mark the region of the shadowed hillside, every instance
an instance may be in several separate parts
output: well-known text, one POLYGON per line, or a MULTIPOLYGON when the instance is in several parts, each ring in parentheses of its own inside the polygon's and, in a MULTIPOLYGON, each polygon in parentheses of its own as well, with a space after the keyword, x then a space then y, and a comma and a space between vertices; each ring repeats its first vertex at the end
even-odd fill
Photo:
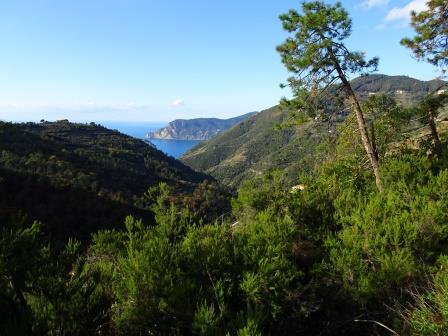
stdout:
POLYGON ((141 196, 151 187, 163 181, 180 194, 192 191, 206 176, 195 172, 178 161, 167 156, 144 142, 94 124, 75 124, 66 121, 19 124, 0 123, 0 190, 3 198, 0 204, 0 219, 14 215, 20 210, 31 218, 43 221, 51 227, 52 234, 59 236, 67 236, 88 237, 90 232, 100 229, 120 226, 124 217, 131 213, 151 221, 152 215, 144 207, 141 196))

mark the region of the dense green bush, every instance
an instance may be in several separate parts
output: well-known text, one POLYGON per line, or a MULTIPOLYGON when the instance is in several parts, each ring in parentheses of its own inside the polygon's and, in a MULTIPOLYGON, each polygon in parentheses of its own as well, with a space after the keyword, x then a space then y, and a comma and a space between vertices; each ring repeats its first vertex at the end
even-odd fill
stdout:
POLYGON ((3 226, 0 231, 0 308, 1 312, 0 325, 0 334, 9 335, 83 335, 92 334, 103 329, 103 325, 110 319, 109 314, 111 303, 110 283, 100 270, 87 262, 86 256, 82 253, 80 243, 71 240, 61 249, 52 247, 43 239, 42 225, 38 223, 27 224, 27 221, 20 217, 3 226))
MULTIPOLYGON (((232 210, 227 208, 228 194, 214 182, 203 182, 181 197, 177 188, 163 182, 149 189, 139 201, 138 207, 150 210, 154 217, 127 217, 123 227, 95 232, 87 245, 74 241, 52 240, 47 231, 55 233, 53 229, 17 216, 10 216, 0 231, 0 334, 71 335, 107 334, 130 335, 152 334, 161 335, 309 335, 318 333, 330 335, 375 335, 387 333, 389 327, 405 335, 445 334, 448 323, 446 309, 448 237, 448 161, 444 150, 433 156, 423 149, 405 150, 399 148, 382 156, 381 172, 385 191, 378 194, 371 174, 362 163, 362 153, 354 152, 341 158, 330 155, 320 168, 311 174, 301 174, 294 184, 283 172, 275 171, 246 181, 232 200, 232 210)), ((14 181, 3 179, 0 183, 0 191, 7 193, 14 181)), ((37 154, 29 157, 29 168, 42 158, 37 154)), ((13 162, 14 156, 3 152, 6 161, 13 162)), ((80 181, 89 177, 77 174, 80 181)))
POLYGON ((433 172, 430 161, 415 155, 404 156, 392 159, 383 168, 387 188, 383 193, 373 193, 365 195, 360 192, 347 191, 340 194, 335 201, 337 219, 342 228, 336 235, 328 240, 331 264, 340 270, 345 287, 361 300, 367 300, 374 296, 380 299, 394 294, 389 291, 398 291, 414 278, 420 276, 424 270, 425 265, 433 263, 439 254, 445 250, 448 236, 448 170, 433 172), (399 177, 396 172, 401 172, 399 177))
POLYGON ((152 206, 158 225, 150 227, 130 217, 126 218, 126 236, 111 232, 98 233, 93 239, 94 243, 90 250, 102 264, 109 263, 110 267, 103 267, 106 273, 112 273, 112 284, 116 302, 112 308, 113 321, 118 331, 125 334, 139 334, 143 331, 157 334, 184 333, 194 330, 202 334, 240 334, 269 328, 279 322, 286 312, 290 312, 293 300, 302 287, 299 282, 302 274, 291 256, 292 245, 296 235, 294 222, 286 216, 279 216, 270 203, 251 221, 231 226, 219 223, 197 226, 192 222, 188 211, 178 209, 170 202, 166 186, 162 184, 159 189, 151 192, 158 195, 152 206))
POLYGON ((448 260, 446 256, 441 256, 437 264, 438 270, 433 279, 433 283, 428 284, 427 292, 414 292, 415 298, 415 306, 411 309, 406 310, 403 316, 405 320, 409 323, 410 329, 410 333, 413 335, 427 336, 432 335, 442 336, 448 334, 448 260))

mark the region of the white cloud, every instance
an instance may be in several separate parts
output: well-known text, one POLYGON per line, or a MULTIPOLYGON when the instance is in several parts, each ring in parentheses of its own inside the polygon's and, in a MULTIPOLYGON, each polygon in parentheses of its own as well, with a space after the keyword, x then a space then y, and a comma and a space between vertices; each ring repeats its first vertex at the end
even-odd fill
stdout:
POLYGON ((426 0, 413 0, 406 5, 407 6, 401 7, 395 7, 390 10, 385 19, 387 21, 403 21, 407 23, 410 19, 411 13, 413 11, 417 12, 417 13, 427 9, 426 0))
POLYGON ((183 100, 181 99, 178 99, 174 100, 171 104, 172 107, 180 107, 185 105, 183 100))
POLYGON ((389 0, 365 0, 362 4, 362 6, 370 9, 370 8, 382 6, 387 5, 389 2, 389 0))
POLYGON ((378 31, 384 30, 388 27, 387 26, 385 23, 382 23, 376 26, 375 27, 374 29, 378 31))

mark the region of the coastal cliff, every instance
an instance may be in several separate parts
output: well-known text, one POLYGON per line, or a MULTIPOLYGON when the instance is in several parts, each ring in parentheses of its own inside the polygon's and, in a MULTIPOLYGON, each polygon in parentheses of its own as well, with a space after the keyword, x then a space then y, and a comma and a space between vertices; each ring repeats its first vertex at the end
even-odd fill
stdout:
POLYGON ((209 118, 183 119, 178 119, 171 122, 166 126, 156 131, 147 133, 146 137, 152 139, 162 139, 185 140, 208 140, 214 137, 224 131, 257 113, 256 112, 252 112, 240 116, 228 119, 209 118))

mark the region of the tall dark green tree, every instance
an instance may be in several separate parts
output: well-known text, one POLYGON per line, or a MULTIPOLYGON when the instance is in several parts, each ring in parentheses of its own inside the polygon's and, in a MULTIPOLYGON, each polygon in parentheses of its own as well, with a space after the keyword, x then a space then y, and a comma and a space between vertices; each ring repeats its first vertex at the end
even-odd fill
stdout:
POLYGON ((383 190, 382 182, 380 177, 378 160, 368 133, 362 109, 348 79, 349 75, 364 74, 377 69, 378 57, 366 61, 364 53, 351 51, 345 46, 344 41, 350 36, 352 29, 352 23, 347 12, 339 2, 334 5, 328 5, 321 1, 303 2, 301 14, 295 10, 291 10, 286 14, 280 16, 284 29, 291 34, 284 43, 276 48, 281 55, 283 63, 293 75, 288 80, 288 84, 291 88, 296 99, 307 104, 315 97, 321 97, 329 87, 336 83, 340 84, 350 105, 350 109, 355 113, 358 124, 362 142, 369 159, 375 178, 377 187, 379 191, 383 190))
POLYGON ((412 38, 405 38, 401 40, 401 44, 411 49, 416 57, 421 60, 425 60, 434 65, 441 68, 443 72, 446 72, 448 67, 448 2, 445 0, 429 0, 427 3, 428 9, 419 13, 413 12, 411 24, 416 31, 416 35, 412 38))

